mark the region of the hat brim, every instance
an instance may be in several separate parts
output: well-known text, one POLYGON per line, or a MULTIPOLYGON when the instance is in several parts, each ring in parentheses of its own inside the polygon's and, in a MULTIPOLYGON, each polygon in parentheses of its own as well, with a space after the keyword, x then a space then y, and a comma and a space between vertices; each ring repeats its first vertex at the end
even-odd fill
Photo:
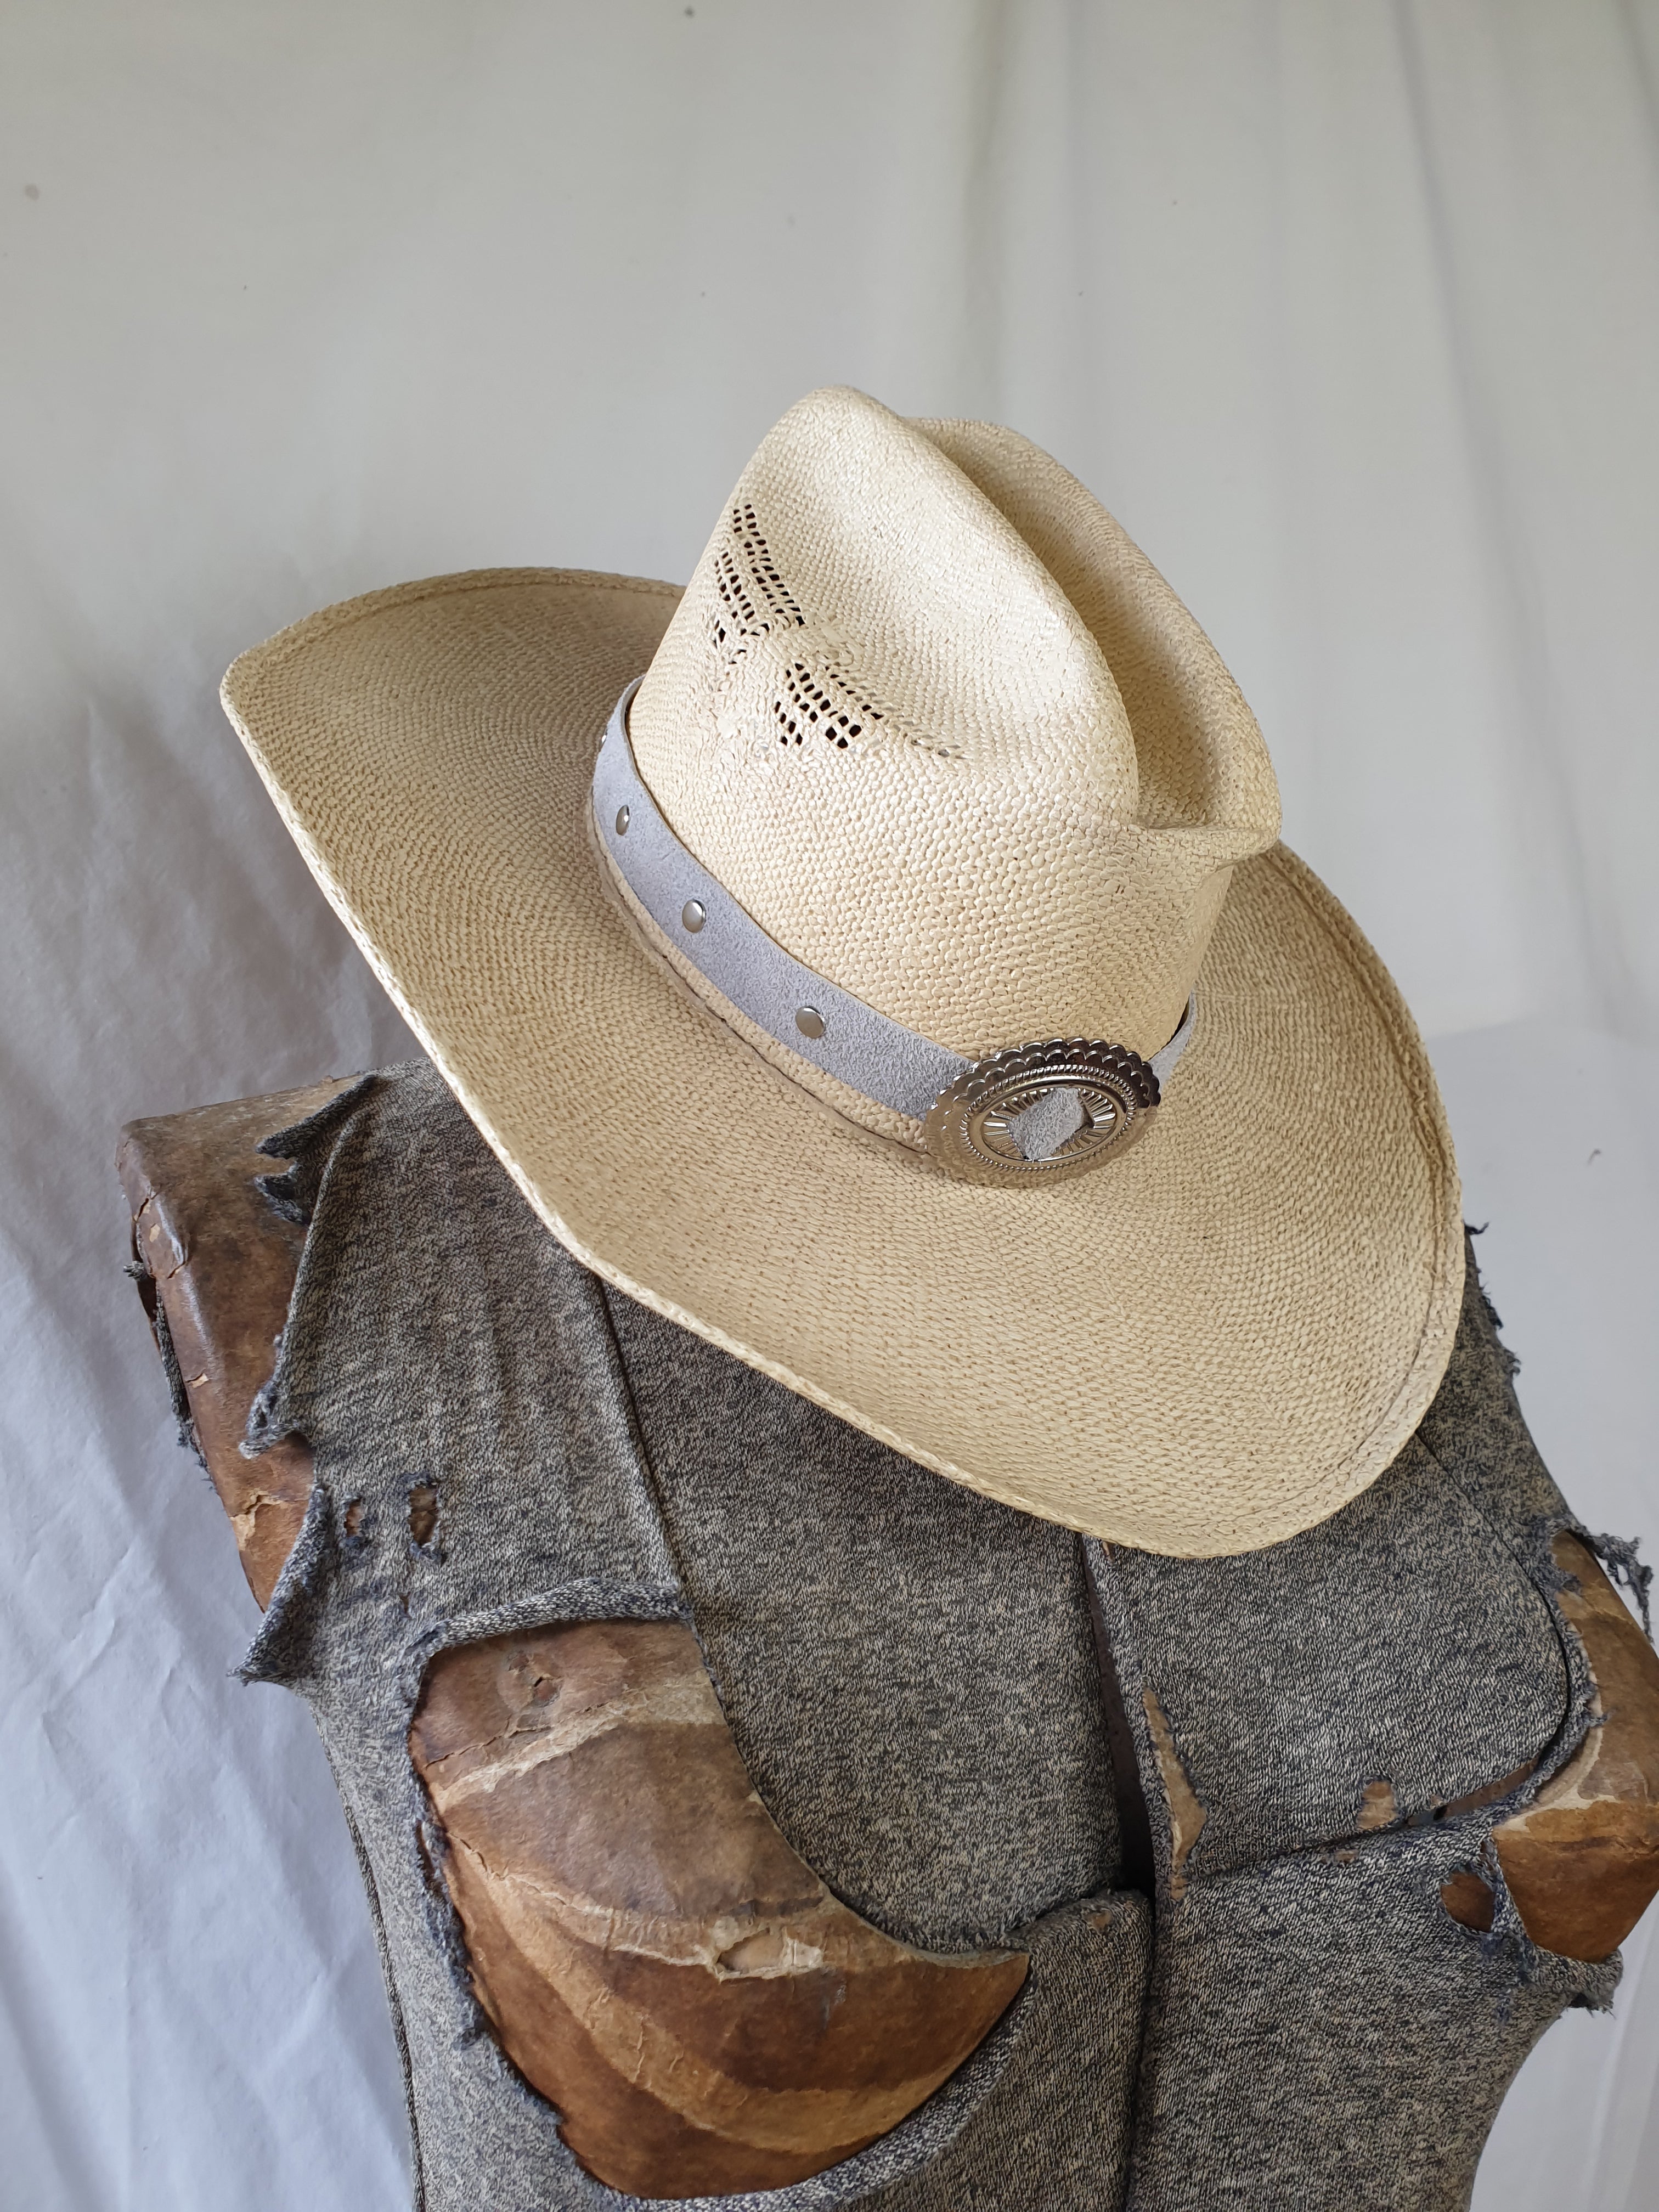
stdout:
POLYGON ((1047 1189, 957 1183, 891 1146, 854 1139, 665 976, 607 895, 586 830, 588 784, 599 738, 622 687, 647 666, 678 595, 670 585, 578 572, 484 571, 404 586, 328 609, 242 656, 225 678, 224 704, 320 884, 444 1076, 550 1231, 607 1281, 941 1475, 1048 1519, 1141 1549, 1201 1557, 1265 1547, 1323 1520, 1376 1478, 1414 1430, 1445 1370, 1462 1298, 1463 1258, 1455 1167, 1435 1082, 1414 1026, 1380 961, 1330 893, 1283 847, 1237 867, 1198 982, 1200 1022, 1150 1136, 1121 1159, 1047 1189))

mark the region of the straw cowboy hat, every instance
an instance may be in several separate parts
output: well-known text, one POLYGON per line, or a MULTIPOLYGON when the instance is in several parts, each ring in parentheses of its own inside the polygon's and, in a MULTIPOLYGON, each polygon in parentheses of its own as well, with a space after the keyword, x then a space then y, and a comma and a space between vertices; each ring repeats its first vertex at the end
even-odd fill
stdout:
POLYGON ((1447 1364, 1462 1288, 1457 1182, 1441 1104, 1417 1031, 1381 963, 1328 890, 1278 842, 1278 792, 1260 731, 1212 646, 1157 572, 1080 484, 1027 440, 984 423, 904 421, 854 391, 825 390, 790 410, 745 469, 688 586, 562 570, 480 572, 404 585, 325 610, 244 655, 225 679, 225 706, 323 889, 467 1109, 551 1231, 601 1277, 939 1474, 1039 1516, 1131 1546, 1192 1556, 1257 1548, 1322 1521, 1377 1477, 1418 1425, 1447 1364))

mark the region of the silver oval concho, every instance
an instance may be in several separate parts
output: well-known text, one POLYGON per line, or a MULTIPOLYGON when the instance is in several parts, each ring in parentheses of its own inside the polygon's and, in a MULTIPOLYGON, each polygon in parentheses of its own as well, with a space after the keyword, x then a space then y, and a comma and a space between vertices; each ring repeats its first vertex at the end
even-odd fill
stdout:
POLYGON ((939 1094, 924 1121, 924 1146, 938 1164, 959 1179, 988 1184, 1063 1180, 1121 1155, 1150 1127, 1161 1097, 1158 1076, 1148 1063, 1127 1048, 1091 1040, 1067 1039, 1006 1048, 978 1062, 939 1094))

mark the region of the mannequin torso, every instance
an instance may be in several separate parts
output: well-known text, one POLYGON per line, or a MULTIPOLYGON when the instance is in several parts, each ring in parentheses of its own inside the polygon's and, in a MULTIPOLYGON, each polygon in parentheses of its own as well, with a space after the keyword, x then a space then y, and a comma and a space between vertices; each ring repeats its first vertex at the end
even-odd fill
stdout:
MULTIPOLYGON (((592 2173, 633 2193, 664 2196, 775 2188, 879 2136, 967 2058, 1023 1982, 1025 1959, 993 1946, 948 1960, 885 1933, 828 1892, 757 1804, 689 1629, 673 1621, 571 1622, 442 1650, 427 1669, 408 1748, 447 1845, 444 1876, 467 1939, 471 1986, 503 2049, 529 2082, 559 2098, 566 2138, 592 2173), (680 2047, 723 2051, 745 2033, 790 2044, 791 2086, 840 2101, 815 2134, 800 2099, 723 2136, 715 2100, 687 2118, 681 2081, 653 2082, 648 2063, 625 2085, 583 2036, 570 1960, 550 1947, 534 1958, 502 1936, 501 1900, 528 1883, 613 1908, 623 1893, 669 1898, 695 2005, 666 1996, 680 2047), (532 1770, 499 1758, 503 1739, 521 1753, 539 1702, 568 1711, 629 1707, 630 1719, 605 1731, 606 1766, 558 1768, 582 1818, 562 1818, 520 1786, 532 1770), (781 1903, 766 1923, 780 1972, 726 1978, 708 1972, 735 1904, 769 1892, 781 1903), (829 2017, 814 2003, 827 1938, 851 2003, 829 2017), (741 2024, 757 1991, 770 2010, 741 2024)), ((131 1126, 121 1152, 143 1290, 173 1356, 175 1391, 232 1522, 253 1595, 265 1606, 305 1520, 313 1472, 305 1440, 289 1436, 250 1461, 238 1449, 253 1397, 269 1376, 307 1230, 273 1208, 253 1179, 276 1164, 253 1149, 270 1132, 314 1115, 348 1087, 329 1085, 131 1126)), ((1594 1674, 1601 1712, 1577 1753, 1490 1833, 1507 1893, 1532 1942, 1566 1960, 1607 1958, 1659 1885, 1659 1662, 1577 1535, 1561 1528, 1553 1537, 1555 1564, 1577 1583, 1559 1601, 1594 1674)), ((1133 1877, 1138 1832, 1153 1839, 1168 1911, 1180 1904, 1187 1865, 1207 1820, 1213 1844, 1229 1815, 1212 1784, 1192 1786, 1181 1746, 1196 1737, 1188 1710, 1172 1726, 1148 1680, 1142 1720, 1124 1711, 1109 1624, 1100 1615, 1105 1729, 1114 1739, 1120 1859, 1133 1877), (1142 1794, 1132 1746, 1138 1729, 1162 1788, 1142 1794)), ((1451 1871, 1439 1893, 1446 1912, 1471 1929, 1492 1925, 1494 1888, 1475 1866, 1451 1871)), ((1355 1841, 1404 1820, 1388 1776, 1356 1786, 1355 1841)), ((1435 1817, 1454 1818, 1516 1792, 1525 1766, 1439 1804, 1435 1817)), ((410 1541, 429 1540, 437 1498, 417 1483, 407 1493, 410 1541)), ((627 1960, 602 1945, 579 1963, 617 1993, 627 1960)), ((1134 1601, 1149 1619, 1159 1602, 1155 1575, 1134 1601)))

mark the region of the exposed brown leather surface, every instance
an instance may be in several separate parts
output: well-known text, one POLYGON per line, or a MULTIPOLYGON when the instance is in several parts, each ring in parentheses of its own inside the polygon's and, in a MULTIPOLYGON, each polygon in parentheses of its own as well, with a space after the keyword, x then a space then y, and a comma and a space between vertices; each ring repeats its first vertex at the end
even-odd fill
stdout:
POLYGON ((1492 1887, 1470 1869, 1457 1872, 1440 1890, 1441 1899, 1449 1916, 1462 1924, 1483 1932, 1491 1929, 1495 1917, 1496 1899, 1492 1887))
POLYGON ((1561 1594, 1562 1607, 1585 1648, 1597 1684, 1601 1723, 1591 1728, 1580 1750, 1525 1810, 1496 1829, 1493 1839, 1506 1882, 1532 1939, 1545 1948, 1579 1960, 1603 1960, 1619 1947, 1659 1889, 1659 1658, 1590 1553, 1565 1531, 1553 1539, 1557 1562, 1579 1585, 1561 1594))
POLYGON ((261 1138, 313 1112, 344 1085, 337 1081, 130 1123, 122 1131, 116 1164, 132 1213, 135 1257, 148 1270, 170 1332, 203 1458, 234 1528, 245 1572, 257 1601, 264 1608, 301 1524, 311 1484, 312 1455, 301 1439, 288 1439, 252 1462, 238 1450, 253 1397, 270 1374, 306 1232, 278 1215, 255 1185, 255 1176, 280 1170, 282 1163, 256 1152, 261 1138))
POLYGON ((976 2048, 1023 1984, 1027 1961, 1017 1954, 938 1958, 892 1941, 833 1897, 784 1840, 750 1786, 691 1632, 679 1624, 592 1623, 501 1637, 449 1653, 434 1668, 410 1732, 411 1752, 450 1844, 443 1869, 466 1933, 480 1995, 520 2070, 568 2113, 564 2136, 590 2170, 617 2190, 675 2198, 780 2185, 818 2171, 895 2127, 976 2048))
POLYGON ((1155 1692, 1148 1686, 1143 1692, 1143 1704, 1164 1790, 1170 1826, 1169 1890, 1172 1899, 1182 1897, 1186 1890, 1185 1865, 1204 1826, 1206 1812, 1192 1787, 1168 1720, 1155 1692))

